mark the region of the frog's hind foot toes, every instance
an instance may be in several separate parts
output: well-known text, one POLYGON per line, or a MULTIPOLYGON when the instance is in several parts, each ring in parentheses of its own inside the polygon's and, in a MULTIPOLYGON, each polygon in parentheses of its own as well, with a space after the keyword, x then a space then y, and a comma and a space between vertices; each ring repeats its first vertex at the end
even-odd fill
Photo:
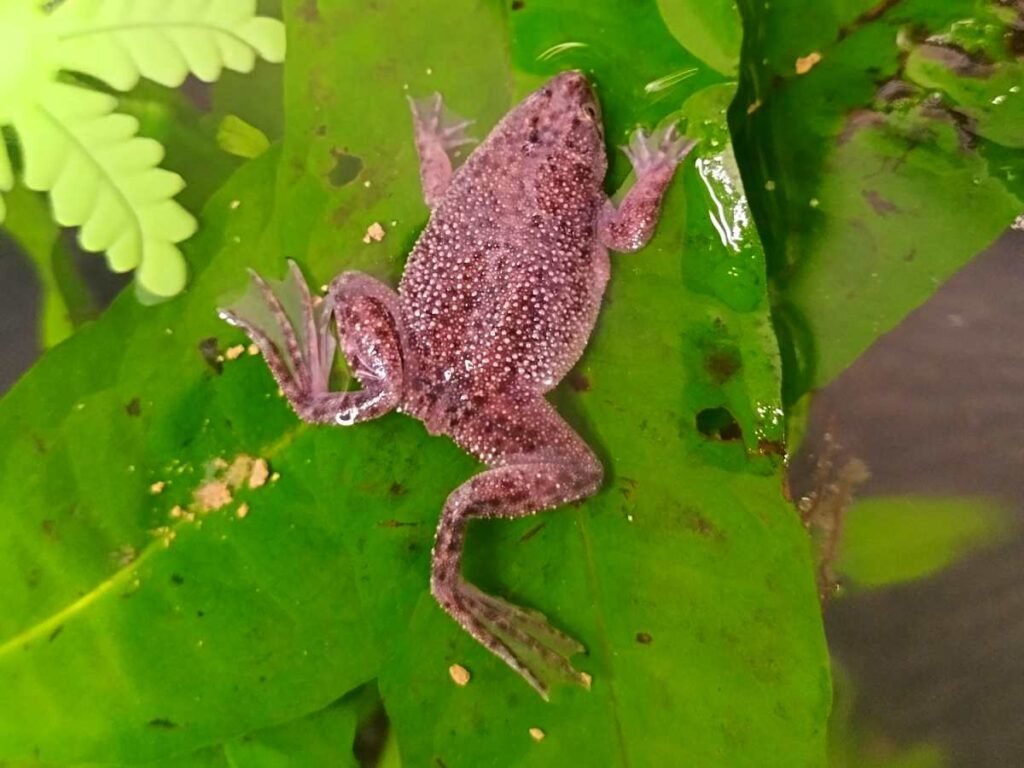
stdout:
POLYGON ((460 590, 461 601, 470 615, 485 631, 485 637, 473 633, 486 647, 501 658, 520 675, 547 701, 550 685, 559 682, 571 683, 590 689, 591 675, 576 670, 570 662, 572 656, 585 652, 584 645, 549 624, 547 618, 539 612, 520 607, 492 595, 487 594, 468 584, 463 584, 460 590))
POLYGON ((251 283, 245 294, 231 305, 219 309, 220 317, 231 324, 241 328, 259 348, 282 390, 291 398, 301 394, 325 391, 335 351, 335 341, 328 327, 332 309, 329 302, 313 298, 299 268, 290 260, 288 273, 282 281, 265 278, 250 269, 251 283))
POLYGON ((461 118, 446 107, 440 94, 435 93, 427 97, 416 99, 408 97, 415 124, 417 136, 421 141, 435 142, 451 157, 457 156, 461 147, 469 144, 476 143, 476 139, 467 134, 467 130, 475 121, 461 118))
POLYGON ((673 122, 648 134, 642 128, 638 128, 631 136, 628 145, 621 148, 630 160, 638 176, 659 168, 673 168, 684 159, 698 142, 678 133, 678 126, 673 122))

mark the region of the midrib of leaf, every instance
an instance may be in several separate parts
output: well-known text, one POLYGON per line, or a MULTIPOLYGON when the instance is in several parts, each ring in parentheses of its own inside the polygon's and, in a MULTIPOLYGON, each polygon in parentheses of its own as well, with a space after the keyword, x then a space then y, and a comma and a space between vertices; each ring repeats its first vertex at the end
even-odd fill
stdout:
MULTIPOLYGON (((611 667, 613 657, 603 610, 601 604, 598 571, 593 554, 593 550, 588 531, 589 515, 578 508, 575 512, 585 555, 588 580, 590 584, 594 603, 597 632, 605 658, 611 667)), ((614 726, 623 766, 629 768, 630 764, 628 749, 619 713, 619 707, 614 674, 610 674, 607 681, 609 710, 614 726)))
MULTIPOLYGON (((154 540, 149 543, 131 563, 116 571, 109 577, 91 590, 68 605, 19 633, 0 645, 0 659, 19 648, 47 635, 58 627, 92 604, 114 588, 134 576, 140 565, 144 563, 158 551, 167 551, 168 547, 159 540, 154 540)), ((276 440, 258 452, 263 458, 272 459, 285 449, 304 432, 310 430, 310 425, 297 420, 293 427, 286 431, 276 440)), ((190 524, 182 519, 166 527, 175 532, 190 524)))
POLYGON ((82 38, 95 35, 111 34, 118 32, 165 30, 174 29, 187 29, 204 31, 229 37, 250 48, 254 47, 251 43, 232 30, 210 24, 190 22, 167 21, 169 22, 156 22, 115 24, 63 34, 57 37, 62 41, 82 38))
POLYGON ((159 548, 164 548, 154 541, 131 563, 113 574, 94 588, 70 604, 0 645, 0 659, 18 648, 28 644, 51 632, 66 621, 88 607, 101 597, 124 581, 159 548))
MULTIPOLYGON (((67 138, 88 160, 97 170, 98 174, 108 182, 108 186, 113 189, 117 197, 128 212, 131 219, 134 233, 138 238, 140 253, 144 248, 144 240, 142 224, 130 200, 125 194, 116 180, 90 150, 66 124, 41 104, 37 103, 35 108, 64 134, 67 138)), ((95 209, 95 199, 93 205, 85 219, 88 221, 95 209)), ((51 189, 56 187, 58 176, 51 185, 51 189)), ((23 142, 26 137, 22 137, 23 142)))

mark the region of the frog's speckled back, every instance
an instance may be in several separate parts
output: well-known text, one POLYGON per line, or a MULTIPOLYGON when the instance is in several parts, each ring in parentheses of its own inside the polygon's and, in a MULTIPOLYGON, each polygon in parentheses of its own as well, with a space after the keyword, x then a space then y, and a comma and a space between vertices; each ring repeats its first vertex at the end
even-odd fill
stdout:
POLYGON ((557 76, 510 112, 456 173, 409 258, 399 291, 410 356, 419 388, 467 393, 503 391, 513 383, 545 392, 561 379, 582 353, 598 311, 608 273, 608 254, 596 237, 596 224, 604 197, 601 187, 607 164, 597 104, 587 81, 577 72, 557 76))

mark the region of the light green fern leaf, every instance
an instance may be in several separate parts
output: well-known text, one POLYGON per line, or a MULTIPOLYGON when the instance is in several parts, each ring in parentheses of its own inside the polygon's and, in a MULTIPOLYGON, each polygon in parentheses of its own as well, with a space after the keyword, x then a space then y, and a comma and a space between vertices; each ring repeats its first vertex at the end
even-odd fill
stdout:
MULTIPOLYGON (((190 73, 205 81, 215 81, 224 69, 249 72, 259 56, 275 63, 283 60, 286 47, 284 25, 278 20, 256 16, 256 0, 69 0, 55 5, 36 0, 0 0, 0 126, 12 126, 23 148, 25 186, 50 193, 55 221, 64 226, 80 226, 79 240, 85 250, 105 252, 111 269, 120 272, 136 269, 141 294, 151 297, 172 296, 183 288, 187 271, 177 244, 195 232, 196 220, 172 199, 185 185, 180 177, 158 167, 164 155, 160 143, 139 137, 137 120, 115 112, 115 98, 58 81, 60 70, 90 75, 119 90, 129 90, 143 77, 167 86, 178 86, 190 73)), ((9 155, 0 142, 0 222, 6 214, 2 194, 10 190, 14 181, 9 155)))
MULTIPOLYGON (((14 179, 12 169, 5 142, 2 135, 0 135, 0 193, 7 192, 12 189, 14 179)), ((6 207, 2 195, 0 195, 0 223, 3 222, 6 216, 6 207)))
POLYGON ((137 279, 145 289, 160 296, 171 296, 182 289, 186 275, 185 263, 175 243, 190 237, 196 229, 195 219, 171 198, 185 186, 180 176, 157 167, 165 154, 159 142, 137 136, 138 122, 130 116, 115 113, 116 101, 112 96, 53 81, 39 94, 35 105, 19 114, 13 123, 22 143, 24 184, 31 189, 49 192, 55 220, 63 226, 80 226, 79 242, 86 251, 105 251, 110 268, 118 273, 138 268, 137 279))
POLYGON ((58 7, 51 15, 58 41, 59 63, 61 68, 91 75, 119 90, 129 90, 143 77, 167 86, 179 86, 190 72, 207 83, 216 80, 224 68, 247 73, 253 68, 257 55, 272 62, 282 62, 285 50, 285 28, 279 20, 256 16, 256 0, 73 0, 58 7))

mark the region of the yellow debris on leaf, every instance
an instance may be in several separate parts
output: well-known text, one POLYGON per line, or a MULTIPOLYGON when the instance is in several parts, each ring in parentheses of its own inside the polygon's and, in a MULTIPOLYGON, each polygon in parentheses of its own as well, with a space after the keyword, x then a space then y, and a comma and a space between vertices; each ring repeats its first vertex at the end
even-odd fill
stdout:
POLYGON ((379 222, 375 222, 369 226, 363 238, 363 243, 368 245, 371 241, 376 242, 380 242, 385 237, 385 231, 379 222))
POLYGON ((802 75, 808 72, 822 60, 822 55, 818 52, 815 51, 803 57, 799 57, 795 63, 795 70, 797 75, 802 75))
POLYGON ((449 673, 451 678, 455 684, 461 687, 467 685, 471 678, 469 671, 461 665, 457 664, 454 664, 449 667, 449 673))

